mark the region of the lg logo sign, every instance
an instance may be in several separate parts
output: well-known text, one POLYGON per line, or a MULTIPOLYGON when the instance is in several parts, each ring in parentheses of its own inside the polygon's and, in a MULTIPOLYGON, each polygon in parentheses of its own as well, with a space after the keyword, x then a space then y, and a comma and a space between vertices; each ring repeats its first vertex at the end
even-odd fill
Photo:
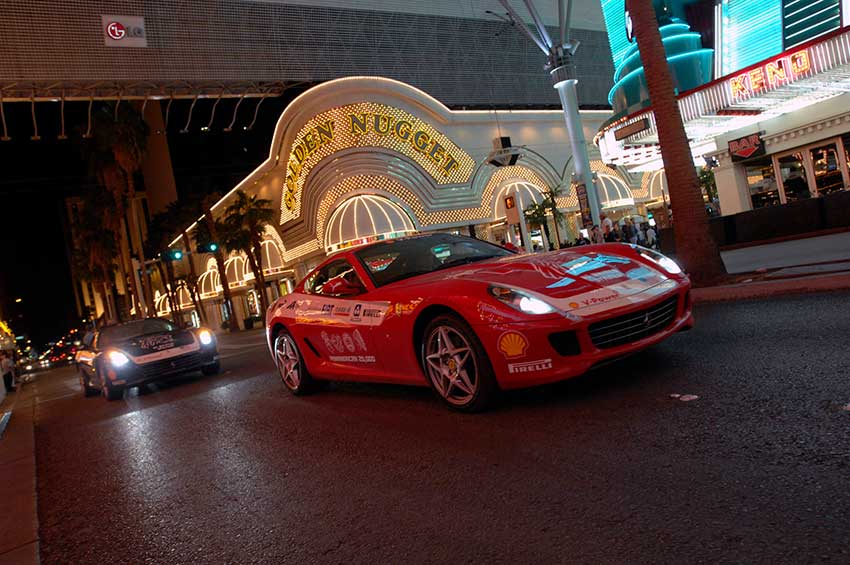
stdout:
POLYGON ((110 47, 147 47, 147 42, 144 18, 140 16, 117 16, 101 15, 104 44, 110 47))
POLYGON ((106 31, 108 36, 112 39, 116 40, 120 40, 124 38, 126 34, 126 29, 121 23, 117 22, 110 22, 107 26, 106 31))

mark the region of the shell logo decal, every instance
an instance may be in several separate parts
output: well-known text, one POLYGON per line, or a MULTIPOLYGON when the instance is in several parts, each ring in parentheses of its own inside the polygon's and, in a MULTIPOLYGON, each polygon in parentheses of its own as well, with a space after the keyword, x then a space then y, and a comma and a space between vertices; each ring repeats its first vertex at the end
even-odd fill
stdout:
POLYGON ((528 341, 523 334, 513 331, 502 333, 498 341, 498 347, 505 357, 510 358, 520 357, 524 356, 528 345, 528 341))

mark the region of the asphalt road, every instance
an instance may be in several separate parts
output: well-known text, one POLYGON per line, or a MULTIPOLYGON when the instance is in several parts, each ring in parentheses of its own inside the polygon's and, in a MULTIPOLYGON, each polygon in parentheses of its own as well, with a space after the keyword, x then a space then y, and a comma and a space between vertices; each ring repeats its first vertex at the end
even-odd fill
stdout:
POLYGON ((730 562, 763 563, 850 562, 850 411, 843 409, 850 401, 850 293, 699 306, 696 328, 639 355, 567 383, 510 394, 498 410, 470 417, 448 411, 425 389, 345 384, 303 400, 286 394, 256 333, 228 340, 222 376, 187 378, 109 403, 99 398, 83 399, 69 369, 39 377, 36 433, 41 554, 44 563, 459 563, 639 563, 730 562), (692 394, 700 397, 686 403, 669 395, 692 394))

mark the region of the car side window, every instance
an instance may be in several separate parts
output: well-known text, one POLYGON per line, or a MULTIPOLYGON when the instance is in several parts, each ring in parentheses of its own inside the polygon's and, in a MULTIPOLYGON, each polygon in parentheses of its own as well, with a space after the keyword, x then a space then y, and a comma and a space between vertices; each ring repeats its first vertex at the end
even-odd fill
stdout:
POLYGON ((328 296, 340 297, 355 296, 367 291, 365 286, 351 264, 347 260, 341 259, 327 264, 312 275, 308 280, 304 288, 308 293, 328 296))

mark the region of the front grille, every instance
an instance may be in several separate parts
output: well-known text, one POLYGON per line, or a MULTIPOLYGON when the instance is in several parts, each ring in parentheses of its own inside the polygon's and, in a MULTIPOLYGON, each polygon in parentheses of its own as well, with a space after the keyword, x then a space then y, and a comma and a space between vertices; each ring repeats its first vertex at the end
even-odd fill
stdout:
POLYGON ((655 334, 663 330, 673 322, 676 312, 678 296, 674 296, 649 308, 592 324, 588 327, 592 342, 597 348, 604 349, 632 343, 655 334))
POLYGON ((581 350, 576 333, 573 331, 564 331, 550 334, 548 337, 550 343, 559 355, 564 356, 569 356, 581 354, 581 350))
POLYGON ((156 361, 142 365, 141 369, 145 378, 151 378, 200 368, 201 360, 201 356, 199 352, 195 352, 184 355, 156 361))

